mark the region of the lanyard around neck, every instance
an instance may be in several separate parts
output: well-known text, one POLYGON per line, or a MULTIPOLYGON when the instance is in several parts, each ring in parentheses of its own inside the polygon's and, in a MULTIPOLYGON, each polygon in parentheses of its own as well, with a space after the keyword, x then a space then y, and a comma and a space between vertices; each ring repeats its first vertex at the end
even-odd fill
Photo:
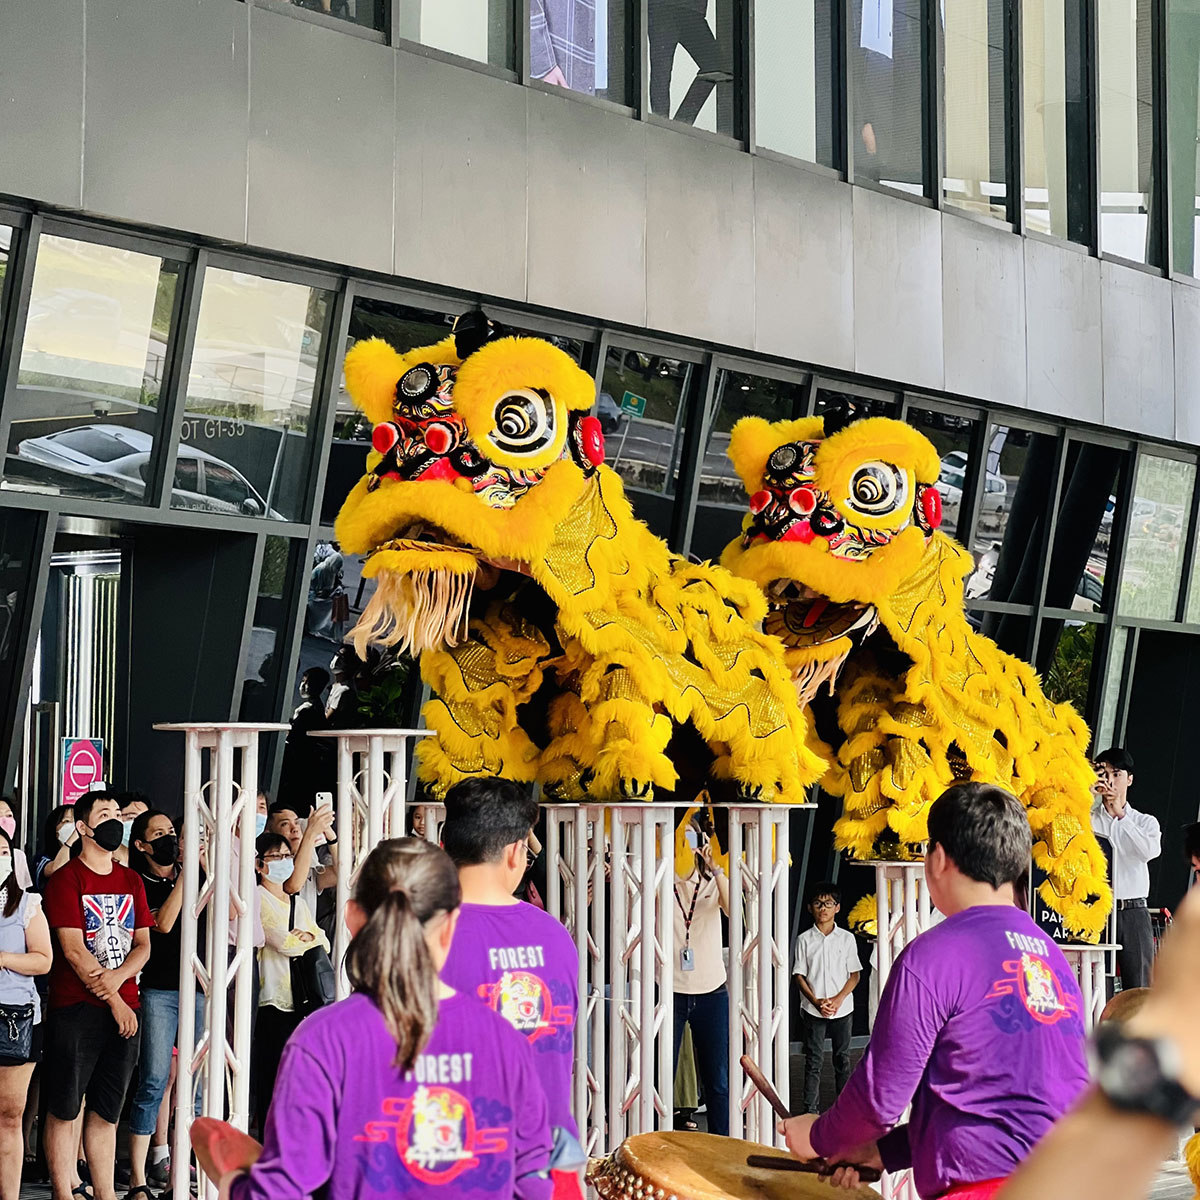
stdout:
POLYGON ((690 945, 690 928, 694 917, 699 889, 702 882, 698 879, 695 885, 689 907, 685 911, 679 895, 679 883, 675 885, 674 893, 676 902, 684 918, 685 936, 685 946, 690 945))

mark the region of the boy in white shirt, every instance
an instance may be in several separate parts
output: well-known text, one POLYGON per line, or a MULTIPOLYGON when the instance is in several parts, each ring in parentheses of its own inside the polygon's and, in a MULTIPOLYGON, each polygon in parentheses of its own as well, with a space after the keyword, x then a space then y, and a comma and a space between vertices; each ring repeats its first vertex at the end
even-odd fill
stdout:
POLYGON ((836 926, 835 919, 840 910, 840 892, 834 884, 820 883, 812 892, 809 907, 815 925, 800 934, 797 940, 794 969, 801 996, 801 1013, 805 1059, 804 1112, 817 1113, 825 1037, 832 1042, 836 1093, 840 1094, 850 1075, 850 1044, 854 989, 862 972, 856 941, 851 931, 836 926))

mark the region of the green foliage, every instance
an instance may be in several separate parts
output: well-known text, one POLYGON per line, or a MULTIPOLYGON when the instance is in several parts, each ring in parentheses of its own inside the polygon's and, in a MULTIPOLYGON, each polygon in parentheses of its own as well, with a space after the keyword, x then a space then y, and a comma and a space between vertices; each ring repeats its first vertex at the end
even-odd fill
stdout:
POLYGON ((358 694, 358 712, 361 728, 403 728, 408 722, 406 687, 414 661, 408 657, 400 657, 376 671, 369 686, 360 686, 358 694))
POLYGON ((274 597, 283 597, 288 563, 289 540, 283 536, 269 535, 266 540, 259 584, 259 594, 274 597))
POLYGON ((1094 622, 1064 627, 1052 660, 1043 680, 1044 689, 1048 697, 1056 703, 1069 702, 1082 714, 1086 711, 1089 684, 1094 657, 1098 626, 1094 622))

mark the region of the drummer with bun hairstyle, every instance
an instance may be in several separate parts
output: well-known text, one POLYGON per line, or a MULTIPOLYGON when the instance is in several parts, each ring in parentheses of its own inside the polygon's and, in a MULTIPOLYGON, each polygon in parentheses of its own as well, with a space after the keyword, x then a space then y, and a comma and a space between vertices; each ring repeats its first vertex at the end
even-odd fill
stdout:
MULTIPOLYGON (((1014 883, 1028 872, 1032 849, 1029 824, 1020 802, 999 787, 974 782, 953 785, 930 807, 925 874, 931 900, 947 918, 912 941, 896 959, 885 985, 867 1052, 834 1105, 823 1117, 797 1116, 780 1126, 797 1158, 855 1162, 895 1171, 911 1167, 919 1196, 988 1200, 1082 1092, 1088 1081, 1084 1052, 1083 1003, 1075 976, 1058 947, 1014 903, 1014 883), (900 1124, 910 1103, 910 1120, 900 1124)), ((839 1181, 857 1183, 855 1171, 842 1172, 839 1181)))
MULTIPOLYGON (((221 1193, 235 1200, 299 1200, 317 1194, 332 1200, 361 1200, 367 1196, 548 1200, 552 1191, 547 1168, 551 1143, 545 1098, 534 1073, 532 1053, 525 1039, 473 997, 455 992, 437 978, 454 938, 461 895, 455 868, 443 851, 424 840, 407 838, 382 841, 362 863, 345 917, 353 938, 345 960, 353 995, 310 1015, 288 1040, 268 1116, 262 1153, 250 1169, 226 1172, 221 1193)), ((245 1137, 216 1122, 198 1122, 192 1138, 218 1150, 224 1142, 245 1137)), ((224 1166, 229 1158, 209 1155, 224 1166)))

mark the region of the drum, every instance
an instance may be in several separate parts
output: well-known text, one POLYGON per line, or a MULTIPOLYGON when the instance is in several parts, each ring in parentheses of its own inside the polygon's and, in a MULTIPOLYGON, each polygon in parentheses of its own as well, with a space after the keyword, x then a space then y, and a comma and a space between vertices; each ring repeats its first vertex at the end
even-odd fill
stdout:
POLYGON ((863 1185, 853 1191, 834 1190, 816 1174, 748 1165, 748 1157, 755 1154, 794 1165, 795 1161, 788 1153, 755 1143, 703 1133, 666 1131, 630 1136, 607 1159, 593 1160, 587 1178, 601 1200, 843 1200, 848 1197, 860 1200, 878 1200, 878 1193, 863 1185))

